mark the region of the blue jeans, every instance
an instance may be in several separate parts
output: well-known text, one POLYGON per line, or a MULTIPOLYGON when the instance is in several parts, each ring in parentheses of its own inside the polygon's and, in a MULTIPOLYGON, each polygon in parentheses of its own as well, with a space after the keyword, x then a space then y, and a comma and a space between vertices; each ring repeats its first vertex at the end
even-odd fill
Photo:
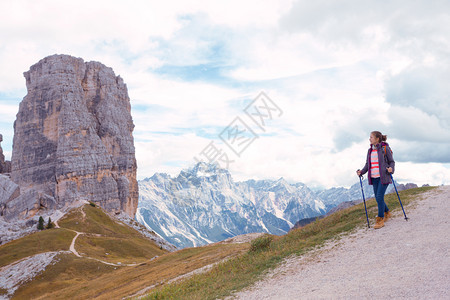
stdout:
POLYGON ((371 178, 373 186, 374 192, 375 197, 378 205, 378 217, 380 217, 384 218, 384 213, 389 211, 389 210, 384 200, 384 196, 387 188, 389 184, 383 184, 380 182, 380 178, 371 178))

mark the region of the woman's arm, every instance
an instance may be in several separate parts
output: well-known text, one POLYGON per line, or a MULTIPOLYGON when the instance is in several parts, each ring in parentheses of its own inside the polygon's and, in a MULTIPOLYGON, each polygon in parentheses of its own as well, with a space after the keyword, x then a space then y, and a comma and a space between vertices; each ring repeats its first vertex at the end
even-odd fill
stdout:
POLYGON ((392 175, 395 171, 395 161, 394 161, 392 152, 389 146, 386 146, 386 153, 385 153, 387 160, 387 166, 388 168, 392 168, 392 170, 389 170, 392 175))
MULTIPOLYGON (((368 163, 369 153, 366 158, 366 162, 365 165, 361 171, 360 176, 365 175, 363 174, 367 173, 368 169, 369 161, 368 163)), ((369 150, 370 152, 370 149, 369 150)))

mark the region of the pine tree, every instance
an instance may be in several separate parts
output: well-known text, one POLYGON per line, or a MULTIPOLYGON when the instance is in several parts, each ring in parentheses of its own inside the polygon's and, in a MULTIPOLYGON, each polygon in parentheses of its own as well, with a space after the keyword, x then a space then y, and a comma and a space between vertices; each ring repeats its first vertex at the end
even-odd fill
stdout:
POLYGON ((38 223, 37 229, 38 228, 39 230, 43 230, 44 228, 44 220, 42 216, 40 216, 38 223))
POLYGON ((47 227, 45 228, 49 229, 53 228, 53 222, 52 224, 51 219, 49 216, 47 227))

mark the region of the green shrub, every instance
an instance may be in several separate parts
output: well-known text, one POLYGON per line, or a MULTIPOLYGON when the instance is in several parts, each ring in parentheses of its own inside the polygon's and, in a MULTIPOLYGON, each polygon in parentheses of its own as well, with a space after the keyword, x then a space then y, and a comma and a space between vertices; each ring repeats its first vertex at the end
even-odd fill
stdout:
POLYGON ((249 250, 251 252, 253 252, 265 250, 270 247, 271 244, 273 240, 272 236, 268 235, 263 235, 265 236, 262 236, 253 240, 251 244, 251 246, 249 250))
POLYGON ((53 228, 54 226, 54 224, 52 222, 50 217, 49 216, 48 222, 46 228, 49 229, 53 228))
POLYGON ((90 201, 89 203, 92 207, 96 207, 96 204, 94 202, 90 201))
POLYGON ((43 230, 44 228, 44 220, 42 216, 40 216, 39 219, 37 227, 39 230, 43 230))

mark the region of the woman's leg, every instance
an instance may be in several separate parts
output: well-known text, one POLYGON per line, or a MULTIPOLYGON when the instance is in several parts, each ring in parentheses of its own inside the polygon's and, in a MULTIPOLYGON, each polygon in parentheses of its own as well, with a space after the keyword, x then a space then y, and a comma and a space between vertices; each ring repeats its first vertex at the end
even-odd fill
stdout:
POLYGON ((384 197, 388 184, 383 184, 381 183, 379 178, 378 177, 377 191, 375 195, 376 200, 378 205, 378 216, 384 218, 384 213, 388 211, 387 205, 385 204, 384 197))
POLYGON ((372 178, 372 182, 374 193, 374 197, 376 198, 377 193, 380 182, 380 179, 378 178, 372 178))
POLYGON ((376 199, 378 206, 378 216, 381 216, 380 210, 383 211, 383 216, 384 214, 384 207, 382 207, 380 206, 380 202, 378 202, 378 196, 377 198, 378 190, 381 184, 380 183, 380 178, 372 178, 372 183, 374 192, 374 196, 376 199))

